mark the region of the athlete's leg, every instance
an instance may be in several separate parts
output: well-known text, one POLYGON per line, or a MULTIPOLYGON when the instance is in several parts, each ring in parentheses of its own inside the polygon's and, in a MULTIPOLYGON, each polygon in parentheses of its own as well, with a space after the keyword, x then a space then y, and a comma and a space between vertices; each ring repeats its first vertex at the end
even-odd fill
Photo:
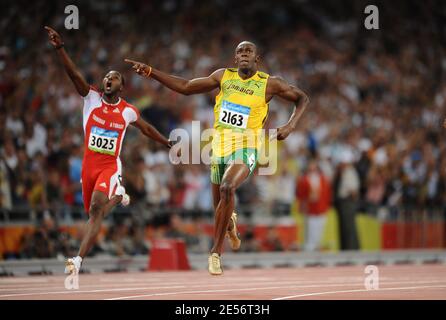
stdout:
POLYGON ((95 242, 104 218, 110 211, 113 207, 122 201, 122 196, 115 195, 108 199, 108 196, 104 193, 100 191, 95 190, 92 195, 91 202, 89 210, 89 219, 86 226, 87 230, 81 244, 78 255, 83 259, 87 254, 95 242))
MULTIPOLYGON (((212 193, 214 210, 215 212, 220 201, 220 184, 217 184, 211 183, 212 189, 212 193)), ((234 228, 234 224, 232 220, 230 219, 227 230, 230 231, 234 228)))
POLYGON ((214 209, 215 211, 220 201, 220 184, 217 184, 211 183, 212 189, 213 203, 214 209))
MULTIPOLYGON (((229 224, 230 218, 234 210, 235 202, 234 204, 235 191, 240 185, 249 175, 249 170, 246 164, 242 164, 232 163, 227 169, 223 177, 219 190, 219 201, 216 208, 214 232, 214 244, 211 253, 216 253, 221 254, 225 235, 229 224)), ((215 189, 213 185, 213 195, 215 189)))

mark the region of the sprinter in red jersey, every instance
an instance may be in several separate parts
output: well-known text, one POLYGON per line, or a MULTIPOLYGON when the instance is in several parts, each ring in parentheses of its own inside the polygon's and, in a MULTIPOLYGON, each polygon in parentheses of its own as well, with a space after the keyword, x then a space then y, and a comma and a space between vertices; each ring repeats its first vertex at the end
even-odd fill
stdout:
POLYGON ((81 179, 84 205, 86 211, 89 215, 86 232, 77 257, 67 259, 65 273, 78 274, 82 261, 94 243, 99 232, 103 218, 114 206, 120 203, 128 206, 129 198, 121 184, 121 162, 119 157, 127 127, 131 124, 136 127, 145 135, 170 148, 172 144, 151 125, 141 119, 138 109, 124 100, 120 96, 124 86, 124 78, 118 71, 109 71, 104 78, 101 85, 102 89, 99 91, 89 86, 77 68, 64 49, 64 44, 59 34, 50 27, 45 27, 48 33, 50 43, 56 50, 64 66, 65 70, 72 81, 78 93, 82 96, 84 101, 83 112, 83 125, 85 137, 81 179))

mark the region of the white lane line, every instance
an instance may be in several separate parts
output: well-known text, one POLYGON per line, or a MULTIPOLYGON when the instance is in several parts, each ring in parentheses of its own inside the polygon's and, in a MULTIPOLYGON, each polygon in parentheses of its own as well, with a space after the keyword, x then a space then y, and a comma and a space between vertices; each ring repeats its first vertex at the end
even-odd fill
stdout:
MULTIPOLYGON (((227 286, 227 283, 218 283, 214 284, 209 282, 210 281, 200 283, 195 281, 193 285, 185 284, 178 286, 170 286, 178 284, 178 281, 171 283, 164 283, 165 286, 157 287, 143 287, 121 288, 107 289, 83 290, 66 290, 62 293, 91 293, 123 290, 127 291, 134 290, 163 289, 182 288, 190 288, 208 286, 212 286, 216 287, 227 286)), ((51 292, 45 291, 43 292, 19 293, 15 293, 0 295, 0 298, 5 297, 19 296, 32 295, 40 295, 57 294, 61 291, 53 291, 51 292)), ((0 291, 3 290, 12 291, 16 290, 29 291, 41 290, 43 288, 39 287, 40 288, 18 288, 0 289, 0 291)), ((309 282, 313 284, 308 287, 315 287, 338 286, 337 284, 329 283, 323 283, 317 284, 317 282, 309 282)), ((247 286, 254 285, 258 284, 258 282, 238 282, 233 284, 236 286, 247 286)), ((290 281, 270 281, 269 282, 265 282, 262 284, 290 284, 290 281)), ((80 284, 79 287, 99 287, 110 286, 113 284, 89 285, 84 285, 80 284)), ((48 287, 44 289, 48 289, 61 289, 60 285, 58 287, 48 287)), ((350 285, 355 285, 353 284, 346 284, 344 283, 339 286, 350 285)))
POLYGON ((172 286, 168 287, 156 287, 134 288, 125 288, 109 289, 87 290, 70 290, 60 291, 46 292, 24 293, 12 294, 0 295, 0 298, 10 297, 29 296, 40 295, 63 294, 74 294, 85 293, 114 292, 127 291, 142 290, 165 289, 174 289, 185 288, 185 286, 172 286))
POLYGON ((104 299, 105 300, 118 300, 133 299, 145 297, 163 296, 183 294, 190 294, 213 293, 242 291, 265 290, 276 289, 287 289, 296 288, 299 286, 288 286, 280 287, 275 286, 277 287, 259 287, 255 288, 229 289, 210 290, 188 291, 171 292, 140 295, 129 296, 112 298, 104 299))
MULTIPOLYGON (((106 289, 84 290, 74 290, 34 292, 24 293, 17 293, 0 295, 0 298, 28 296, 33 296, 57 294, 95 293, 101 293, 99 292, 108 293, 126 291, 148 290, 161 289, 175 289, 184 288, 203 287, 204 285, 221 286, 227 286, 227 283, 222 283, 212 284, 208 282, 199 283, 193 282, 196 284, 192 285, 184 284, 180 286, 139 287, 106 289)), ((304 285, 300 281, 300 285, 296 285, 279 287, 272 287, 275 288, 280 288, 284 289, 293 288, 310 288, 331 287, 354 286, 358 285, 358 283, 337 283, 339 284, 322 282, 318 283, 313 281, 312 284, 304 285)), ((437 281, 421 281, 399 282, 386 282, 387 285, 396 284, 418 284, 439 283, 438 279, 437 281)), ((248 286, 259 283, 248 282, 239 283, 241 282, 233 284, 239 286, 248 286)), ((240 288, 242 289, 233 288, 228 291, 243 291, 255 290, 255 288, 240 288)), ((274 282, 266 282, 262 284, 272 283, 277 284, 283 283, 286 284, 290 284, 290 281, 276 281, 274 282)), ((184 292, 171 292, 167 293, 161 293, 157 295, 170 295, 181 294, 184 292)), ((186 293, 202 293, 203 291, 189 291, 186 293)), ((132 297, 119 297, 115 299, 126 299, 132 297)), ((212 292, 212 290, 207 290, 206 292, 212 292)), ((220 292, 221 290, 215 290, 215 292, 220 292)), ((141 296, 152 296, 147 294, 141 296)), ((36 289, 28 289, 32 291, 36 289)), ((60 290, 60 287, 55 288, 60 290)), ((265 289, 271 288, 270 286, 265 289)), ((177 284, 178 282, 172 283, 177 284)), ((222 290, 225 291, 229 290, 222 290)))
MULTIPOLYGON (((29 285, 21 284, 19 285, 0 288, 0 292, 19 290, 29 291, 32 290, 56 290, 60 289, 65 278, 52 282, 53 286, 46 286, 43 289, 41 285, 29 285), (60 282, 61 286, 55 286, 53 285, 60 282)), ((317 284, 323 285, 341 283, 345 283, 345 281, 311 281, 298 279, 288 280, 278 280, 270 279, 270 281, 262 281, 262 284, 290 284, 292 283, 318 285, 317 284)), ((93 287, 98 289, 110 286, 128 285, 128 283, 123 283, 122 279, 116 280, 115 278, 112 284, 111 282, 92 284, 82 284, 89 279, 82 278, 80 275, 79 282, 80 287, 85 288, 93 287)), ((203 286, 226 286, 227 282, 220 281, 216 283, 212 282, 209 279, 204 281, 191 281, 189 285, 186 281, 181 281, 182 285, 190 287, 203 286)), ((258 279, 249 278, 247 282, 245 277, 244 282, 236 281, 232 278, 234 286, 257 284, 259 284, 258 279)), ((158 282, 142 281, 138 285, 161 285, 158 282)), ((163 282, 162 285, 167 286, 174 285, 178 285, 179 281, 175 281, 173 282, 163 282)))
MULTIPOLYGON (((126 291, 130 291, 160 289, 173 289, 184 288, 201 287, 209 285, 216 286, 227 286, 227 283, 222 283, 212 284, 208 282, 198 283, 194 281, 194 285, 190 285, 184 284, 180 286, 168 286, 174 284, 178 284, 178 281, 173 283, 165 283, 165 286, 151 287, 142 287, 120 288, 105 289, 85 290, 75 290, 55 291, 51 291, 23 293, 16 293, 6 294, 0 295, 0 298, 20 296, 47 295, 54 294, 85 293, 112 292, 126 291)), ((235 285, 241 285, 248 286, 259 283, 253 282, 246 282, 244 283, 235 283, 235 285)), ((43 288, 21 288, 15 290, 25 290, 27 291, 40 290, 43 288)), ((276 284, 280 283, 289 284, 291 281, 285 281, 279 282, 275 281, 271 281, 264 284, 271 283, 276 284)), ((328 286, 325 283, 320 285, 314 285, 314 287, 328 286)), ((52 287, 55 289, 61 289, 61 287, 52 287)), ((15 289, 11 288, 7 290, 11 291, 15 289)), ((82 287, 82 283, 78 286, 82 287)), ((85 285, 85 287, 89 285, 85 285)))
MULTIPOLYGON (((33 291, 45 289, 46 290, 57 290, 63 288, 61 283, 61 286, 56 286, 46 287, 38 286, 32 287, 24 285, 17 286, 13 286, 6 288, 0 288, 0 292, 21 291, 33 291)), ((115 278, 115 283, 82 284, 86 279, 82 280, 80 277, 79 287, 84 288, 106 288, 110 286, 115 287, 121 285, 128 285, 128 283, 122 283, 120 278, 118 284, 115 278)), ((217 286, 227 286, 227 282, 212 283, 209 281, 192 281, 190 285, 182 280, 182 285, 186 287, 190 287, 217 286)), ((318 284, 324 285, 329 284, 333 284, 333 282, 326 282, 304 281, 294 280, 293 283, 299 282, 299 284, 304 284, 306 283, 315 285, 318 284)), ((238 281, 234 282, 235 286, 258 284, 255 280, 249 278, 249 282, 242 282, 238 281)), ((272 280, 262 282, 262 284, 290 284, 290 280, 276 281, 272 280)), ((160 283, 152 283, 149 281, 139 282, 139 285, 160 285, 160 283)), ((163 282, 162 285, 167 286, 178 285, 179 281, 173 282, 163 282)), ((62 283, 63 279, 59 282, 62 283)), ((133 287, 136 289, 139 287, 133 287)))
POLYGON ((446 285, 435 285, 431 286, 420 286, 406 287, 386 288, 382 288, 375 290, 360 289, 352 290, 330 291, 324 292, 320 292, 304 294, 274 298, 271 300, 283 300, 297 298, 326 295, 331 294, 347 293, 364 292, 370 292, 372 293, 382 291, 405 290, 419 289, 438 288, 446 288, 446 285))
MULTIPOLYGON (((191 294, 214 293, 230 292, 251 291, 259 290, 282 289, 314 288, 323 287, 330 287, 353 286, 358 285, 358 283, 351 283, 345 284, 336 284, 314 285, 303 285, 281 286, 268 287, 246 288, 238 288, 224 289, 208 290, 190 291, 170 292, 160 293, 156 293, 140 295, 126 296, 122 297, 110 298, 104 300, 121 300, 141 298, 147 297, 162 296, 174 295, 183 294, 191 294)), ((394 284, 404 284, 408 282, 395 282, 394 284)), ((425 282, 421 281, 420 283, 438 283, 438 281, 434 282, 425 282)), ((410 282, 408 283, 412 284, 415 282, 410 282)), ((443 286, 446 287, 446 284, 443 286)))
POLYGON ((37 284, 41 283, 45 283, 49 282, 49 279, 47 278, 29 279, 31 278, 13 278, 11 279, 1 279, 0 281, 0 285, 5 285, 23 283, 33 283, 37 284))

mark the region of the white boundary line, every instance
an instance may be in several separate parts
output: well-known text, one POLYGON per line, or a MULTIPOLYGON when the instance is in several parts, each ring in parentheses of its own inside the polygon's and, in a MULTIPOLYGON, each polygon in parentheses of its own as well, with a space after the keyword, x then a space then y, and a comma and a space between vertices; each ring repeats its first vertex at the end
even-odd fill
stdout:
MULTIPOLYGON (((275 289, 288 289, 309 288, 332 287, 353 286, 362 285, 362 283, 358 284, 358 282, 352 283, 341 282, 343 283, 312 282, 311 284, 267 287, 246 288, 217 289, 194 291, 168 292, 162 293, 156 293, 140 295, 120 297, 105 299, 108 300, 120 300, 156 296, 161 296, 183 294, 189 293, 191 294, 208 293, 217 292, 262 290, 275 289)), ((188 284, 176 286, 140 287, 116 288, 88 290, 74 290, 52 291, 21 293, 8 294, 0 295, 0 298, 47 295, 56 294, 69 294, 92 293, 110 293, 115 292, 145 290, 168 289, 174 289, 200 287, 210 284, 209 282, 200 283, 194 282, 194 285, 188 285, 188 284)), ((437 284, 445 281, 438 280, 436 281, 412 281, 384 282, 388 285, 394 284, 428 284, 433 283, 437 284)), ((349 292, 352 290, 347 290, 343 291, 334 291, 318 293, 308 295, 319 295, 340 292, 349 292)), ((281 283, 290 284, 290 281, 270 281, 262 283, 264 284, 270 283, 277 284, 281 283)), ((237 282, 236 285, 245 285, 260 284, 256 282, 237 282)), ((226 286, 228 283, 218 283, 210 285, 217 286, 226 286)), ((288 297, 276 298, 277 300, 295 297, 293 295, 288 297)), ((37 290, 41 288, 29 288, 27 290, 37 290)), ((356 289, 351 292, 358 292, 356 289)), ((439 287, 446 287, 446 283, 445 285, 439 287)), ((361 289, 360 291, 369 291, 361 289)), ((387 289, 379 289, 383 291, 387 289)))
POLYGON ((183 288, 186 286, 172 286, 168 287, 156 287, 134 288, 123 288, 109 289, 87 290, 70 290, 50 292, 46 292, 26 293, 12 294, 0 295, 0 298, 11 297, 27 296, 40 295, 63 294, 73 294, 86 293, 111 292, 128 291, 137 290, 137 289, 141 290, 164 289, 176 289, 183 288))
MULTIPOLYGON (((329 287, 352 286, 359 285, 356 283, 351 283, 345 284, 336 284, 314 285, 304 285, 282 286, 267 287, 245 288, 236 289, 234 288, 228 289, 210 290, 188 291, 173 292, 159 293, 146 294, 142 295, 126 296, 122 297, 110 298, 104 300, 121 300, 142 298, 146 297, 163 296, 183 294, 193 294, 210 293, 233 292, 249 291, 258 290, 283 289, 308 288, 329 287)), ((424 282, 422 281, 418 283, 438 283, 438 281, 432 282, 424 282)), ((408 282, 395 282, 394 284, 402 284, 408 282)), ((446 284, 441 286, 442 287, 446 287, 446 284)), ((413 281, 408 283, 414 283, 413 281)))
MULTIPOLYGON (((372 292, 370 293, 382 291, 403 290, 421 289, 434 288, 446 288, 446 285, 434 285, 432 286, 423 286, 407 287, 385 288, 375 289, 377 290, 363 289, 350 290, 336 291, 318 292, 314 293, 304 294, 274 298, 271 300, 283 300, 297 298, 326 295, 331 294, 347 293, 364 292, 372 292)), ((445 298, 446 300, 446 295, 445 298)))

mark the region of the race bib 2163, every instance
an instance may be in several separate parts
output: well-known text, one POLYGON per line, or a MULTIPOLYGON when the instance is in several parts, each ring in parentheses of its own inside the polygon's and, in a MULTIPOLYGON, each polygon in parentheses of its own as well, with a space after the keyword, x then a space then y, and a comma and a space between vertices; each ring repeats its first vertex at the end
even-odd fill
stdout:
POLYGON ((228 125, 237 128, 246 129, 249 118, 250 108, 245 106, 240 105, 223 100, 221 106, 219 117, 219 122, 225 125, 228 125))

